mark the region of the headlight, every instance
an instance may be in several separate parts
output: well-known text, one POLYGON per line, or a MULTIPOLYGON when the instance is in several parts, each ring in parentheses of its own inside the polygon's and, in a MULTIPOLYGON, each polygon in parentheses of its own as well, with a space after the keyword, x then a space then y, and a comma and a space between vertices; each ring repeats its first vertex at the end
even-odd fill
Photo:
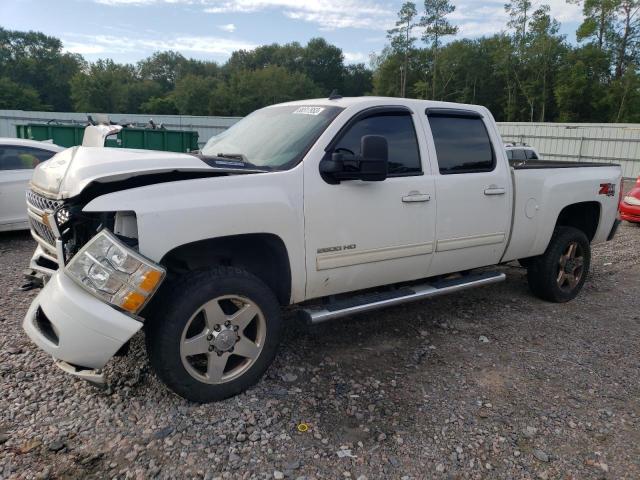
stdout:
POLYGON ((65 268, 66 273, 75 281, 92 294, 110 304, 134 314, 138 313, 159 287, 166 273, 164 268, 149 261, 123 244, 109 230, 102 230, 87 243, 73 258, 65 268))
POLYGON ((623 200, 626 203, 630 205, 639 206, 640 206, 640 199, 630 196, 625 196, 623 200))
POLYGON ((55 214, 55 219, 58 226, 61 227, 67 223, 69 221, 70 217, 70 211, 65 207, 61 207, 63 208, 58 209, 55 214))

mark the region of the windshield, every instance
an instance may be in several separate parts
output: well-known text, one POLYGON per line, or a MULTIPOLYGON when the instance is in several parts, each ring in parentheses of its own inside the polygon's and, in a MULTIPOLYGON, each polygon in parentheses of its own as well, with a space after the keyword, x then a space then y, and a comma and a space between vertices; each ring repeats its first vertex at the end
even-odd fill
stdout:
POLYGON ((293 105, 270 107, 255 111, 222 133, 210 139, 200 152, 205 156, 229 158, 236 161, 240 160, 253 166, 279 170, 291 168, 299 163, 310 147, 342 109, 338 107, 293 105))

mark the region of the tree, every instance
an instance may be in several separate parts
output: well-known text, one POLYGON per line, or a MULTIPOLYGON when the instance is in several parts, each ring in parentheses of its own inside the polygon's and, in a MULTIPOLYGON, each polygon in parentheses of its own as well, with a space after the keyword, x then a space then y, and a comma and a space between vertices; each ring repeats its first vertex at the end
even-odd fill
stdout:
POLYGON ((548 5, 542 5, 532 13, 530 24, 530 31, 525 52, 525 65, 521 65, 522 77, 516 77, 528 102, 530 109, 529 121, 533 121, 537 105, 539 114, 538 120, 543 122, 547 119, 548 109, 554 107, 554 97, 550 93, 553 80, 565 49, 564 42, 564 37, 558 35, 560 24, 549 16, 550 9, 548 5))
POLYGON ((344 70, 344 57, 341 49, 333 45, 331 45, 322 38, 313 38, 307 44, 302 54, 302 59, 303 71, 309 79, 322 88, 322 95, 327 95, 334 89, 341 89, 342 86, 340 81, 344 70))
POLYGON ((174 89, 177 80, 183 72, 184 68, 188 61, 182 54, 172 51, 166 51, 164 52, 156 52, 151 56, 139 62, 137 66, 140 77, 157 82, 161 87, 164 93, 174 89))
POLYGON ((140 113, 145 113, 158 115, 162 114, 167 115, 173 115, 178 114, 178 111, 173 94, 170 94, 164 97, 152 97, 140 106, 140 113))
POLYGON ((417 25, 415 19, 417 16, 417 10, 414 2, 405 2, 398 13, 398 18, 395 24, 395 27, 387 31, 387 38, 390 40, 392 49, 404 56, 404 62, 401 69, 401 84, 400 97, 406 97, 406 86, 408 73, 409 59, 410 52, 414 45, 416 38, 412 36, 412 31, 417 25))
POLYGON ((637 63, 640 44, 640 0, 620 0, 616 13, 617 17, 615 37, 615 55, 616 59, 615 72, 615 78, 620 79, 625 73, 627 68, 630 63, 637 63))
POLYGON ((341 93, 346 96, 359 96, 371 92, 373 86, 372 83, 372 73, 363 63, 353 65, 349 65, 344 68, 341 93))
POLYGON ((425 11, 423 16, 420 21, 419 25, 425 28, 422 39, 425 43, 430 44, 433 57, 432 82, 432 98, 436 99, 438 51, 442 37, 456 34, 458 30, 457 26, 451 25, 445 16, 455 11, 455 6, 451 5, 448 0, 425 0, 424 5, 425 11))
POLYGON ((576 32, 576 37, 578 41, 582 41, 586 39, 593 39, 599 50, 605 48, 605 43, 612 32, 615 13, 619 0, 584 0, 583 9, 584 20, 576 32))
POLYGON ((243 116, 259 108, 276 103, 321 96, 322 89, 312 81, 308 76, 301 72, 291 72, 282 67, 271 65, 261 69, 250 71, 242 71, 234 72, 226 83, 220 83, 211 97, 209 103, 209 113, 213 115, 222 115, 243 116))
POLYGON ((123 65, 117 64, 111 60, 100 60, 90 65, 86 71, 76 74, 71 81, 71 97, 76 111, 89 112, 128 113, 130 105, 129 99, 130 85, 136 80, 135 69, 132 65, 123 65))
POLYGON ((187 74, 176 83, 176 87, 172 97, 179 114, 188 115, 209 115, 209 102, 218 84, 216 78, 199 76, 192 74, 187 74))
POLYGON ((577 49, 568 51, 559 69, 554 93, 558 107, 557 120, 565 122, 592 122, 607 121, 610 116, 606 98, 606 85, 601 81, 609 76, 609 58, 606 52, 602 51, 597 44, 591 44, 577 49))
POLYGON ((505 10, 509 17, 510 18, 507 24, 508 27, 514 29, 516 40, 521 54, 523 52, 527 38, 527 23, 529 19, 529 13, 532 7, 531 0, 511 0, 511 2, 504 5, 505 10))
POLYGON ((0 109, 43 110, 43 105, 41 104, 38 92, 34 88, 19 84, 6 77, 0 77, 0 109))
POLYGON ((68 111, 72 109, 70 97, 70 80, 84 66, 81 56, 62 52, 62 43, 59 39, 45 35, 39 32, 25 32, 6 30, 0 26, 0 77, 5 77, 16 83, 29 88, 38 93, 40 108, 62 111, 68 111))

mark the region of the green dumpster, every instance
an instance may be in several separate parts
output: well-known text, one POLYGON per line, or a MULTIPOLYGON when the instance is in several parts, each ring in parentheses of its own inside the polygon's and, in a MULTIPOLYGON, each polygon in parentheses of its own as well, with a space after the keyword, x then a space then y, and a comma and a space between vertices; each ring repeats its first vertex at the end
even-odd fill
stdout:
MULTIPOLYGON (((198 149, 198 133, 194 131, 189 131, 157 129, 133 128, 125 127, 114 137, 109 137, 106 141, 106 147, 142 149, 181 152, 186 152, 198 149)), ((76 146, 82 143, 85 125, 37 124, 28 124, 26 125, 17 125, 16 130, 18 138, 37 140, 52 140, 55 144, 67 147, 76 146)))

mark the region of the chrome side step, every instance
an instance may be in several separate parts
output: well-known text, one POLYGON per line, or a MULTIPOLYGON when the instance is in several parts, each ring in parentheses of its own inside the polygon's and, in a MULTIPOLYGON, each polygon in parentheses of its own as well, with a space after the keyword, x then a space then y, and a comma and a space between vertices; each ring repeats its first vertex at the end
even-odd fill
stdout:
POLYGON ((444 280, 401 288, 395 291, 381 293, 377 292, 357 295, 348 299, 322 306, 305 308, 299 312, 307 323, 315 324, 341 317, 370 311, 414 301, 425 299, 459 291, 504 281, 506 277, 504 273, 494 272, 483 272, 476 274, 471 274, 459 278, 444 280))

